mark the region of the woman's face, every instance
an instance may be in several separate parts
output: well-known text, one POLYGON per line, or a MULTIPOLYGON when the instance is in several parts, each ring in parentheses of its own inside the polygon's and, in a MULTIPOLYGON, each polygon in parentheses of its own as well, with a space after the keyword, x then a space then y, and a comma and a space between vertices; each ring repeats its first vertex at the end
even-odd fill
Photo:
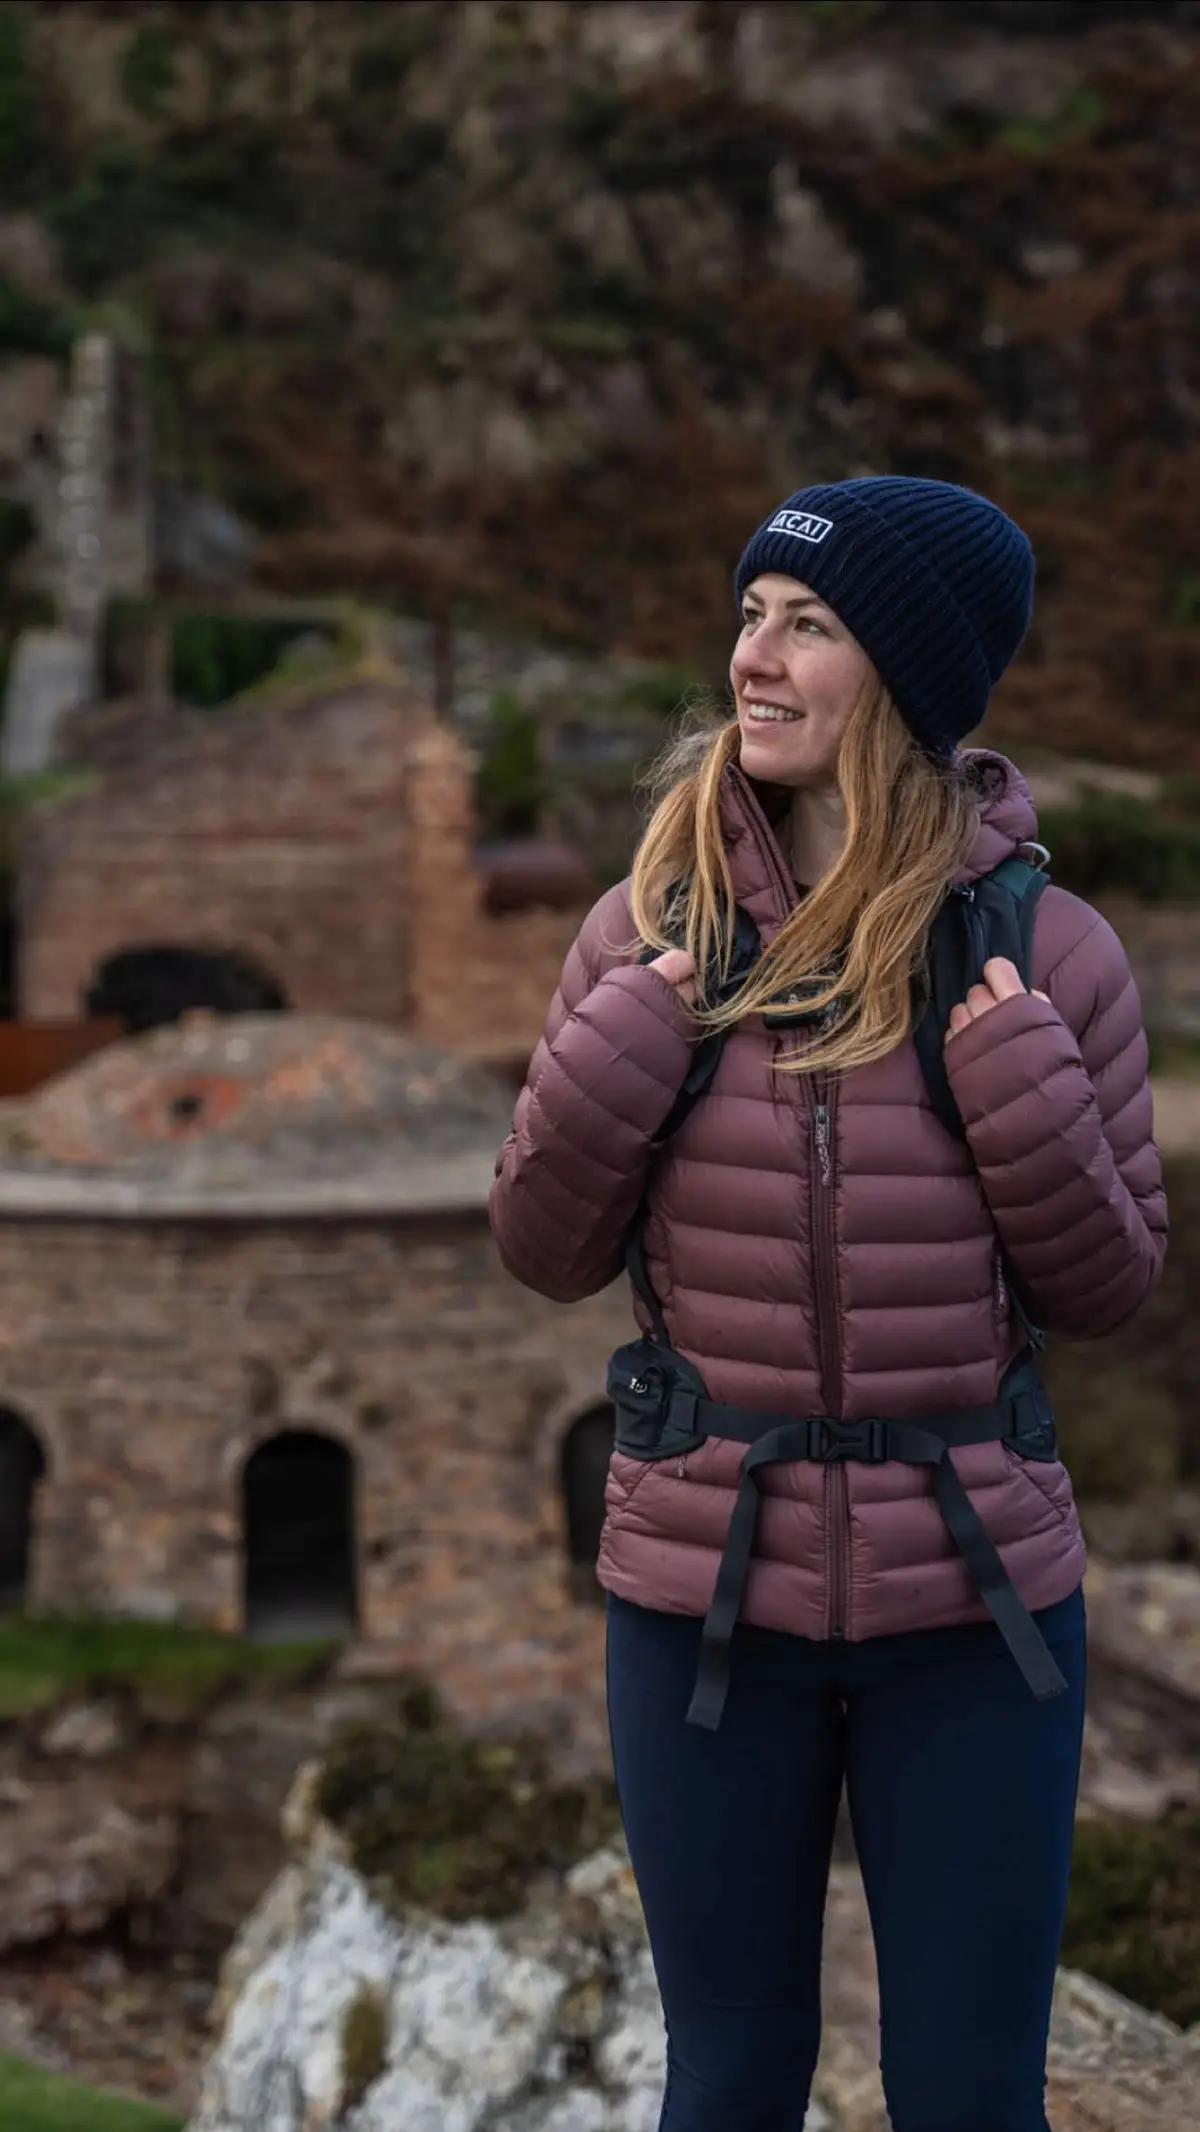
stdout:
POLYGON ((871 665, 866 654, 830 608, 795 578, 768 573, 753 580, 743 595, 743 626, 733 652, 730 671, 741 735, 740 764, 748 776, 789 787, 818 788, 834 784, 841 740, 871 665))

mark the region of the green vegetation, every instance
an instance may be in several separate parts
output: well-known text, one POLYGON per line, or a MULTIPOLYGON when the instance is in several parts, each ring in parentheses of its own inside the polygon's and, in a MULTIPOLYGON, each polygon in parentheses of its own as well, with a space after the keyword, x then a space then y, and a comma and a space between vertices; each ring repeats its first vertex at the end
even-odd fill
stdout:
POLYGON ((4 575, 30 544, 35 536, 34 520, 26 505, 19 500, 0 495, 0 584, 4 575))
POLYGON ((322 618, 199 611, 178 615, 172 629, 171 686, 177 701, 198 708, 216 708, 245 692, 277 669, 281 660, 301 638, 331 647, 337 638, 337 628, 322 618))
POLYGON ((389 2034, 388 2007, 379 1992, 367 1984, 361 1983, 343 2016, 341 2036, 342 2073, 342 2112, 346 2113, 356 2107, 386 2069, 389 2034))
POLYGON ((8 2132, 182 2132, 181 2120, 150 2104, 53 2075, 23 2061, 0 2053, 0 2125, 8 2132))
POLYGON ((1200 1039, 1179 1035, 1150 1031, 1148 1035, 1151 1075, 1158 1078, 1193 1078, 1200 1074, 1200 1039))
POLYGON ((16 354, 65 357, 70 347, 74 328, 69 310, 36 301, 18 288, 8 277, 0 273, 0 350, 16 354))
POLYGON ((35 152, 39 133, 37 97, 29 60, 29 22, 26 8, 7 4, 0 11, 0 182, 19 184, 35 152))
POLYGON ((1155 1824, 1082 1820, 1077 1828, 1063 1960, 1185 2028, 1200 2020, 1200 1812, 1176 1807, 1155 1824))
POLYGON ((122 138, 105 141, 50 207, 48 218, 61 242, 67 273, 88 294, 144 264, 165 238, 181 233, 217 242, 230 237, 245 218, 276 233, 293 229, 299 209, 277 131, 255 120, 238 118, 221 124, 182 126, 145 151, 122 138))
POLYGON ((151 21, 135 27, 122 55, 121 84, 124 96, 130 107, 145 118, 153 119, 159 116, 174 87, 176 78, 175 37, 167 23, 151 21))
POLYGON ((1075 146, 1090 139, 1104 122, 1108 114, 1104 97, 1093 87, 1083 83, 1068 98, 1058 113, 1044 120, 1022 119, 1001 126, 995 136, 997 144, 1016 156, 1036 157, 1066 145, 1075 146))
POLYGON ((1200 1421, 1194 1391, 1200 1359, 1200 1325, 1194 1301, 1200 1290, 1200 1159, 1173 1157, 1163 1163, 1172 1230, 1160 1286, 1126 1328, 1101 1341, 1050 1341, 1045 1358, 1046 1379, 1060 1428, 1064 1455, 1080 1500, 1123 1504, 1162 1499, 1182 1484, 1194 1489, 1200 1479, 1200 1421))
POLYGON ((1087 899, 1118 891, 1148 903, 1191 902, 1200 899, 1200 789, 1194 780, 1178 780, 1157 800, 1145 801, 1131 795, 1091 791, 1071 808, 1045 811, 1040 818, 1039 835, 1051 853, 1051 871, 1056 882, 1087 899))
POLYGON ((381 1901, 398 1906, 413 1904, 452 1920, 510 1915, 524 1904, 532 1880, 541 1873, 561 1874, 616 1832, 618 1818, 612 1784, 599 1778, 577 1783, 559 1783, 549 1774, 544 1744, 524 1737, 494 1744, 458 1734, 447 1724, 434 1689, 417 1679, 400 1683, 395 1723, 345 1727, 332 1743, 321 1776, 316 1803, 321 1814, 345 1834, 356 1865, 381 1901))
POLYGON ((550 792, 543 764, 539 718, 511 690, 500 690, 489 705, 489 723, 476 778, 476 798, 483 832, 496 838, 521 837, 535 835, 550 792))
POLYGON ((10 1615, 0 1621, 0 1719, 51 1707, 67 1696, 113 1689, 147 1694, 184 1717, 205 1710, 223 1692, 242 1684, 281 1687, 299 1685, 324 1676, 338 1649, 332 1642, 261 1644, 207 1630, 173 1624, 121 1619, 10 1615))
POLYGON ((665 662, 648 668, 625 683, 621 693, 621 702, 630 709, 647 713, 666 721, 672 718, 703 691, 703 683, 693 667, 679 662, 665 662))

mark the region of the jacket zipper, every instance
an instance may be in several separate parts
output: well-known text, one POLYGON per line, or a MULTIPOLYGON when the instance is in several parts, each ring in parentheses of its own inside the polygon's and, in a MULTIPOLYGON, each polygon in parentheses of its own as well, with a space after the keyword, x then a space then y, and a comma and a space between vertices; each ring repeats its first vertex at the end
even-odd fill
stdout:
MULTIPOLYGON (((822 1079, 819 1085, 806 1076, 812 1114, 812 1183, 813 1257, 818 1338, 824 1411, 829 1418, 841 1418, 843 1399, 836 1264, 836 1205, 834 1187, 834 1131, 837 1081, 822 1079)), ((849 1498, 845 1461, 835 1460, 826 1467, 824 1488, 828 1540, 829 1634, 834 1641, 845 1637, 849 1579, 849 1498)))
MULTIPOLYGON (((810 1124, 810 1196, 812 1212, 813 1258, 819 1358, 824 1409, 829 1418, 841 1418, 843 1399, 840 1341, 840 1318, 836 1264, 835 1138, 837 1095, 837 1077, 802 1076, 810 1124)), ((831 1461, 824 1472, 830 1596, 829 1636, 837 1641, 845 1638, 848 1597, 850 1540, 847 1478, 844 1461, 831 1461)), ((780 864, 777 845, 751 791, 738 779, 757 845, 779 890, 785 913, 796 907, 795 887, 780 864)))

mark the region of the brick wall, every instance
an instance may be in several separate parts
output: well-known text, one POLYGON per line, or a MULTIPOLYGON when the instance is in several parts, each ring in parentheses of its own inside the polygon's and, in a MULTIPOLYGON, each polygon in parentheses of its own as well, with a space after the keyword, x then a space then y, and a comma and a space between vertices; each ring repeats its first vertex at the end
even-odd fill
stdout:
POLYGON ((0 1400, 37 1431, 49 1470, 37 1493, 30 1595, 36 1606, 172 1614, 234 1630, 242 1624, 241 1475, 248 1454, 285 1427, 319 1430, 347 1447, 356 1466, 360 1621, 380 1662, 430 1669, 459 1713, 473 1722, 529 1717, 591 1748, 602 1749, 602 1613, 572 1597, 559 1467, 571 1420, 603 1400, 605 1358, 631 1324, 623 1285, 568 1311, 524 1291, 499 1267, 483 1213, 416 1223, 251 1225, 0 1223, 0 1277, 7 1302, 0 1337, 0 1400))
POLYGON ((369 996, 380 1019, 400 1019, 407 1005, 403 771, 414 711, 395 691, 363 684, 314 702, 214 715, 132 767, 33 817, 22 843, 18 914, 20 1013, 32 1019, 78 1014, 82 992, 100 958, 116 949, 163 943, 237 950, 259 960, 297 1008, 354 1013, 369 996))
POLYGON ((437 1043, 490 1058, 529 1056, 582 912, 529 911, 492 919, 484 913, 474 860, 473 759, 463 742, 398 687, 363 682, 310 701, 214 713, 120 771, 110 770, 94 787, 36 812, 23 834, 18 897, 20 1017, 40 1021, 80 1015, 84 990, 102 958, 118 949, 163 944, 235 951, 257 961, 299 1011, 339 1013, 407 1027, 437 1043))

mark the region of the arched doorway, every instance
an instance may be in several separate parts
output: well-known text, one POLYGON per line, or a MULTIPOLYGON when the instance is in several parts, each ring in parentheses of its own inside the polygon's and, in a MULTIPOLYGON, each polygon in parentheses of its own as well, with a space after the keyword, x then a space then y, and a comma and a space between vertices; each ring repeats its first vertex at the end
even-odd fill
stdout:
POLYGON ((40 1442, 31 1428, 15 1410, 0 1406, 0 1612, 24 1606, 27 1596, 36 1490, 46 1471, 46 1461, 40 1442))
POLYGON ((189 1011, 204 1010, 223 1015, 287 1010, 288 1002, 280 986, 254 959, 236 952, 165 945, 148 945, 115 951, 99 964, 84 992, 84 1009, 89 1017, 119 1020, 129 1035, 177 1022, 189 1011))
POLYGON ((569 1584, 573 1597, 583 1603, 603 1604, 603 1593, 596 1577, 596 1566, 605 1512, 605 1487, 614 1438, 614 1414, 611 1405, 605 1401, 578 1417, 562 1441, 561 1478, 567 1543, 569 1584))
POLYGON ((356 1474, 351 1454, 333 1439, 314 1431, 297 1429, 281 1432, 258 1447, 243 1469, 243 1600, 246 1634, 259 1640, 276 1641, 352 1634, 357 1624, 356 1474))

